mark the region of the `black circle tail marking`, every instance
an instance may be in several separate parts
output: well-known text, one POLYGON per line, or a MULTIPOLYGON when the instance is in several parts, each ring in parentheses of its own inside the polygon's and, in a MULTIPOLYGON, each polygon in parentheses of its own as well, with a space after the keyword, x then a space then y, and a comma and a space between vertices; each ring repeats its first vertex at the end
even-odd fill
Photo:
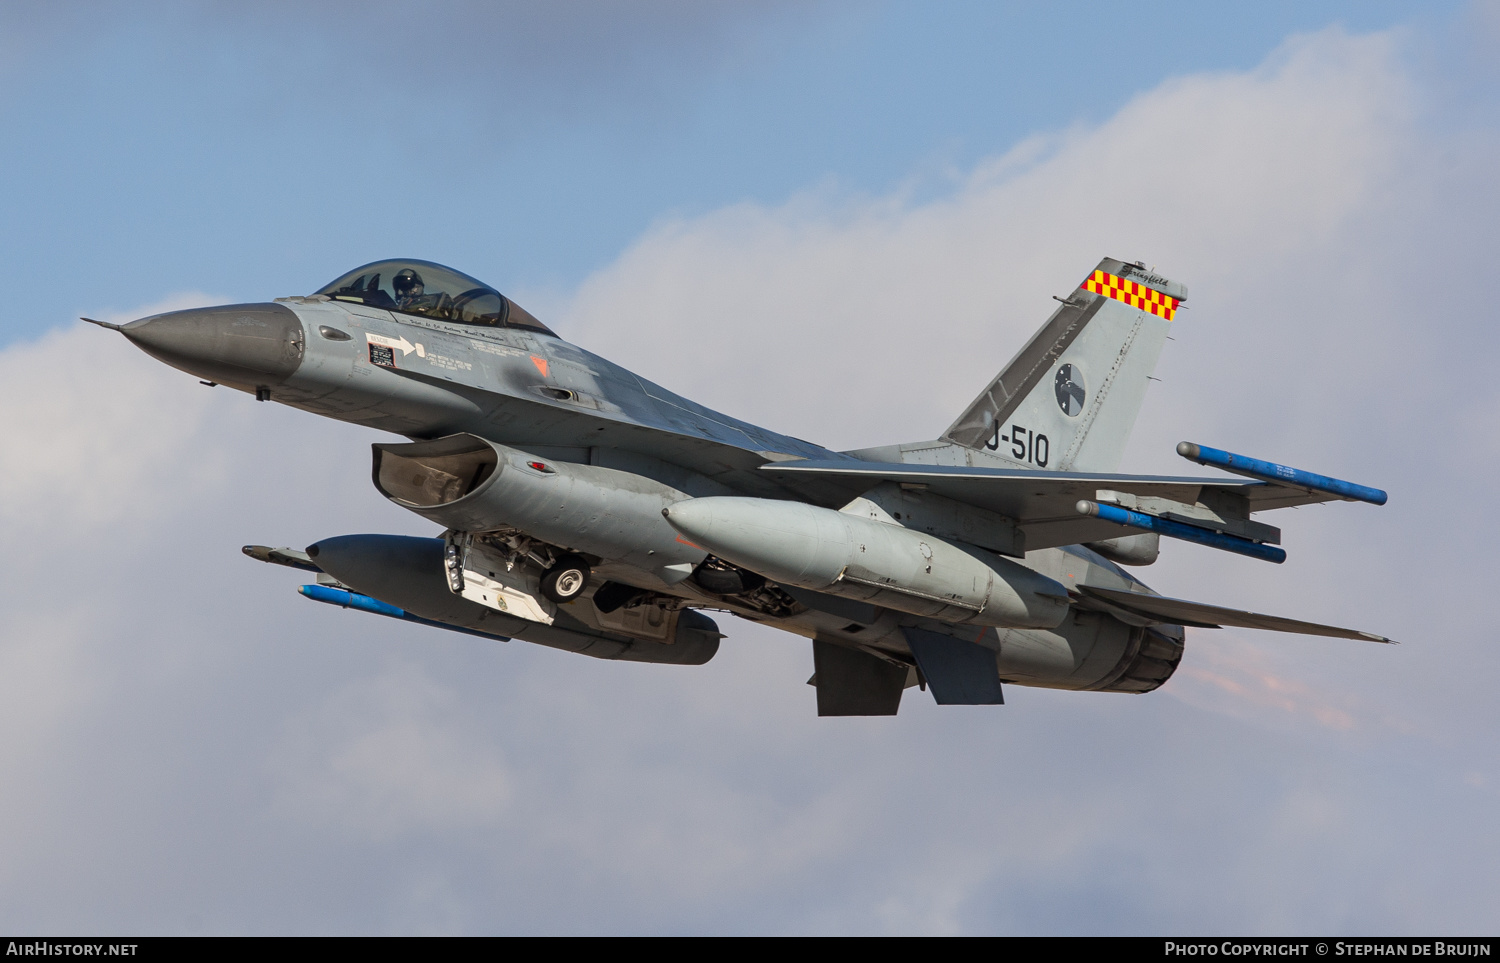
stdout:
POLYGON ((1086 390, 1082 373, 1071 364, 1063 364, 1058 370, 1055 381, 1055 391, 1058 404, 1062 411, 1070 417, 1075 417, 1082 413, 1086 397, 1086 390))

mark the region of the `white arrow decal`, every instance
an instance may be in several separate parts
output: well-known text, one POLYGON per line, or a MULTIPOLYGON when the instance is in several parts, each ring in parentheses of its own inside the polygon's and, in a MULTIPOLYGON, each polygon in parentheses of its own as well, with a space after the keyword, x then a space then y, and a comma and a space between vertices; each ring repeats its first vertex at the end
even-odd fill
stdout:
POLYGON ((398 340, 367 332, 366 333, 368 343, 376 344, 400 350, 404 356, 416 350, 420 357, 424 355, 421 345, 415 345, 409 342, 403 337, 398 340))

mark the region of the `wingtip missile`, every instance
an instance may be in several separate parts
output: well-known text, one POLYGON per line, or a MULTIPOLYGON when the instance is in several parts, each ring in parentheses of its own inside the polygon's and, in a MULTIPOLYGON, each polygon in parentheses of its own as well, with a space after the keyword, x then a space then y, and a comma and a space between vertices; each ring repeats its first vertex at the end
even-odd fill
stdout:
POLYGON ((1382 506, 1387 502, 1388 494, 1382 490, 1330 477, 1189 442, 1183 441, 1175 447, 1179 455, 1198 464, 1217 467, 1230 472, 1286 486, 1297 487, 1334 495, 1344 499, 1360 501, 1382 506))

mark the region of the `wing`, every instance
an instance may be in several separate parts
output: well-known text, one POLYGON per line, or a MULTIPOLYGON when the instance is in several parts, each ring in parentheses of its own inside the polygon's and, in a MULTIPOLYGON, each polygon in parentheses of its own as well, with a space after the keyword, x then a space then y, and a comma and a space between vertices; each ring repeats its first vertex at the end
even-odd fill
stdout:
MULTIPOLYGON (((1131 531, 1103 518, 1084 516, 1077 511, 1079 501, 1111 500, 1112 493, 1133 496, 1134 500, 1154 499, 1188 508, 1199 504, 1243 500, 1244 516, 1252 512, 1336 500, 1339 496, 1322 492, 1288 488, 1262 480, 1035 471, 958 466, 808 460, 765 464, 759 470, 787 477, 792 488, 796 478, 836 483, 850 500, 885 481, 920 489, 1013 519, 1024 533, 1027 550, 1116 538, 1131 531)), ((1265 526, 1268 541, 1280 536, 1265 526)))
MULTIPOLYGON (((990 513, 1021 536, 1026 551, 1062 545, 1105 541, 1139 529, 1276 562, 1284 561, 1279 529, 1250 519, 1253 512, 1338 500, 1384 505, 1388 495, 1381 490, 1184 441, 1176 450, 1187 459, 1241 475, 1233 479, 1070 472, 975 466, 971 451, 957 464, 866 461, 798 460, 763 465, 760 471, 845 485, 843 494, 856 497, 881 485, 924 491, 990 513)), ((942 449, 951 459, 957 456, 957 446, 947 445, 942 449)))
POLYGON ((1120 610, 1151 623, 1165 623, 1210 628, 1229 626, 1369 641, 1394 644, 1394 640, 1373 633, 1220 607, 1184 600, 1090 586, 1079 586, 1078 590, 1085 598, 1102 602, 1106 610, 1120 610))

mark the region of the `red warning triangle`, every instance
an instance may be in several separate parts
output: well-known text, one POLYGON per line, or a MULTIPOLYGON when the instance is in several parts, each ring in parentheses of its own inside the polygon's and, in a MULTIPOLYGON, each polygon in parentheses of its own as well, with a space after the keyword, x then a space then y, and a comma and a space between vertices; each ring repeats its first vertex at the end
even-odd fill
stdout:
POLYGON ((537 356, 533 355, 529 357, 541 373, 543 377, 548 377, 548 372, 549 364, 547 360, 537 356))

